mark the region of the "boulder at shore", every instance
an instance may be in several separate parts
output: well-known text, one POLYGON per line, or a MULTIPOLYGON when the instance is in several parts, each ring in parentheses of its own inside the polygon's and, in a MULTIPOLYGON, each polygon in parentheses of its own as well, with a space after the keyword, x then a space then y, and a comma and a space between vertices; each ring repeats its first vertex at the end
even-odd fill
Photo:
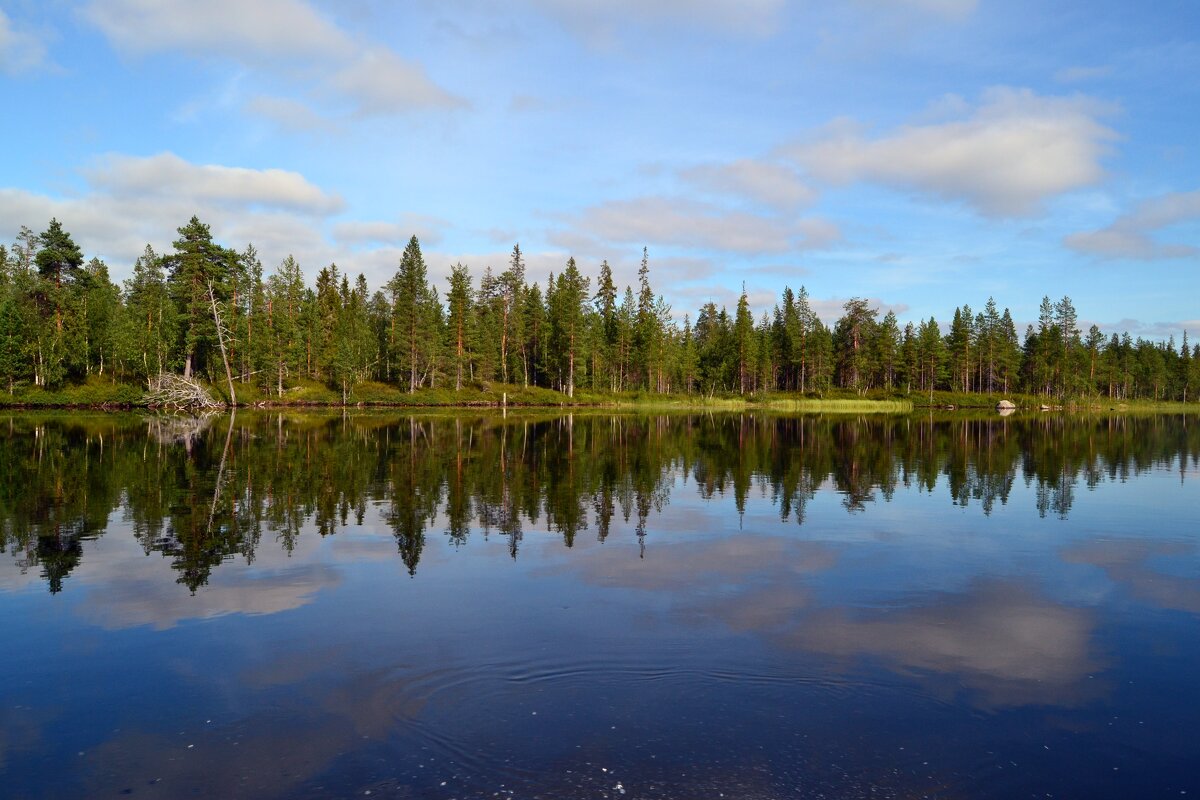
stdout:
POLYGON ((1006 400, 1002 400, 997 403, 996 410, 1000 411, 1011 410, 1016 410, 1016 405, 1010 401, 1006 400))

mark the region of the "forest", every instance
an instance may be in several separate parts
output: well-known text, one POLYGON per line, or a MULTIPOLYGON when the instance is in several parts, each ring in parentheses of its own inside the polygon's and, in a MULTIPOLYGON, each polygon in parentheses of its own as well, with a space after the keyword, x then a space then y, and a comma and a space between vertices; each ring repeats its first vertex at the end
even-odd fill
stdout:
POLYGON ((734 310, 709 303, 681 318, 651 285, 648 253, 644 249, 637 286, 618 287, 606 260, 592 281, 571 258, 543 286, 528 282, 519 244, 501 272, 488 266, 474 276, 467 265, 454 264, 443 286, 430 279, 418 239, 411 238, 390 281, 375 290, 330 263, 308 284, 299 262, 290 255, 268 276, 252 244, 239 251, 217 243, 208 225, 194 217, 178 230, 170 252, 158 253, 148 244, 123 285, 113 283, 106 263, 85 253, 56 219, 40 234, 24 226, 12 246, 0 246, 0 385, 8 394, 104 381, 145 389, 159 374, 174 373, 228 388, 230 395, 281 398, 300 382, 320 382, 351 403, 371 387, 457 391, 494 384, 550 389, 574 398, 577 388, 599 393, 744 396, 783 392, 817 397, 832 391, 886 397, 938 391, 1117 400, 1196 401, 1200 382, 1200 344, 1190 345, 1185 330, 1179 344, 1104 333, 1095 325, 1082 332, 1071 298, 1042 299, 1037 323, 1020 334, 1010 314, 989 297, 978 312, 965 304, 946 318, 905 322, 854 297, 831 327, 814 314, 806 289, 784 287, 774 308, 755 317, 744 290, 734 310))

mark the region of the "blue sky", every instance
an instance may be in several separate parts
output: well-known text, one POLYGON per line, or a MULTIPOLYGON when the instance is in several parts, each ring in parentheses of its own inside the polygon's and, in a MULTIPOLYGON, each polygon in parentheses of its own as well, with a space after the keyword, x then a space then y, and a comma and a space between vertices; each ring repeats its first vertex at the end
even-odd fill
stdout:
POLYGON ((591 276, 606 257, 622 282, 633 282, 643 246, 649 247, 652 282, 681 316, 709 299, 732 304, 744 283, 758 312, 770 308, 783 285, 806 286, 827 323, 850 296, 865 296, 906 320, 934 315, 944 322, 962 302, 979 310, 990 294, 1020 322, 1034 319, 1042 294, 1071 296, 1084 322, 1156 337, 1200 332, 1200 80, 1200 4, 997 0, 517 0, 504 4, 472 0, 259 0, 89 0, 1 0, 0 77, 5 132, 0 175, 0 239, 11 241, 22 223, 40 231, 54 215, 121 280, 146 242, 165 247, 194 212, 229 246, 257 245, 268 270, 292 252, 310 275, 332 261, 378 285, 390 275, 410 234, 420 236, 433 276, 444 276, 453 262, 502 268, 515 241, 526 251, 531 279, 543 280, 573 255, 591 276))

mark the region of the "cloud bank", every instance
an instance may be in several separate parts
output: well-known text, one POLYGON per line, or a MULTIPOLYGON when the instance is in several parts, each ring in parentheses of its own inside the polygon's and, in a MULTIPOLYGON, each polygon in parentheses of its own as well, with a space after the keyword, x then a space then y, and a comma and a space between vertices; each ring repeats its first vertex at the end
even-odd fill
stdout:
POLYGON ((1031 215, 1052 197, 1099 183, 1105 174, 1101 163, 1117 134, 1098 120, 1110 110, 1086 97, 1042 97, 1030 91, 999 88, 986 92, 981 103, 961 119, 929 124, 904 126, 880 136, 868 137, 857 122, 842 120, 817 139, 788 147, 784 151, 818 179, 836 184, 872 182, 968 205, 983 215, 999 217, 1031 215))

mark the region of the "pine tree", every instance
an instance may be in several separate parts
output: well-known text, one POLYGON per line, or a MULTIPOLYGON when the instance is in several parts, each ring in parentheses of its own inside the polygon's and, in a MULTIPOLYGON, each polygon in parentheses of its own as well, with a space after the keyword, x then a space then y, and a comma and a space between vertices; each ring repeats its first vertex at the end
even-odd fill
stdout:
POLYGON ((644 248, 638 274, 639 280, 639 287, 634 335, 634 360, 642 367, 641 384, 647 390, 654 390, 653 377, 658 366, 656 362, 659 351, 659 339, 661 335, 655 310, 655 295, 649 281, 648 248, 644 248))
POLYGON ((392 303, 398 346, 396 363, 401 373, 407 373, 409 393, 415 392, 421 367, 421 344, 432 332, 429 327, 427 284, 427 270, 417 237, 413 236, 406 247, 400 261, 398 271, 389 284, 392 297, 392 303))
POLYGON ((135 374, 144 380, 166 371, 171 367, 174 344, 178 337, 176 310, 169 296, 162 258, 147 244, 142 254, 135 262, 132 275, 125 284, 125 356, 135 374))
POLYGON ((900 358, 902 378, 906 392, 911 392, 915 384, 919 385, 920 381, 917 334, 914 325, 909 321, 904 330, 900 358))
POLYGON ((747 294, 744 285, 736 309, 733 334, 735 341, 737 362, 738 390, 740 394, 746 394, 750 389, 757 357, 753 318, 750 312, 747 294))
POLYGON ((681 333, 679 370, 680 376, 680 385, 684 394, 691 394, 695 385, 698 363, 694 335, 688 315, 684 314, 684 327, 681 333))
POLYGON ((554 333, 554 340, 558 345, 558 350, 565 361, 563 367, 565 390, 569 397, 574 397, 577 362, 585 328, 585 304, 588 298, 589 280, 581 275, 574 259, 570 257, 555 286, 554 298, 551 303, 550 323, 554 333))
POLYGON ((949 332, 946 338, 946 347, 950 360, 950 370, 953 377, 954 388, 963 392, 969 392, 973 361, 971 356, 973 345, 972 316, 969 306, 955 309, 949 332))
POLYGON ((544 379, 547 369, 549 357, 549 327, 545 302, 539 286, 536 282, 523 293, 522 310, 524 333, 522 349, 527 355, 528 363, 528 382, 539 386, 539 378, 544 379))
POLYGON ((617 346, 619 325, 617 299, 618 292, 607 259, 601 263, 596 294, 593 299, 594 306, 601 322, 602 336, 602 353, 608 374, 609 389, 615 391, 618 387, 618 371, 614 368, 617 358, 616 350, 617 346))
MULTIPOLYGON (((340 316, 345 305, 349 300, 349 285, 334 263, 318 271, 315 283, 315 302, 316 330, 311 332, 315 343, 315 372, 327 383, 336 387, 341 381, 333 366, 344 351, 338 337, 342 334, 340 316)), ((348 372, 348 368, 340 371, 341 378, 348 372)))
POLYGON ((305 290, 303 278, 299 263, 289 254, 267 282, 267 306, 270 365, 278 395, 283 395, 285 375, 299 375, 304 370, 306 345, 303 333, 305 290))
POLYGON ((0 381, 12 396, 15 384, 23 376, 23 366, 26 362, 25 351, 26 322, 22 317, 15 292, 6 287, 0 291, 0 381))
POLYGON ((1002 391, 1006 394, 1017 387, 1020 373, 1022 352, 1015 324, 1008 308, 1006 306, 1001 319, 1000 332, 998 341, 1002 391))
POLYGON ((869 387, 873 369, 872 358, 874 346, 877 309, 871 308, 865 299, 852 298, 843 305, 845 313, 837 323, 834 333, 834 344, 841 386, 863 393, 869 387))
POLYGON ((52 219, 46 231, 37 238, 40 245, 35 260, 40 276, 60 289, 69 284, 79 275, 84 262, 84 255, 69 233, 65 231, 58 219, 52 219))
POLYGON ((450 289, 447 294, 448 312, 448 326, 450 331, 455 377, 455 390, 460 390, 462 386, 464 369, 468 364, 468 349, 472 338, 471 333, 472 318, 471 311, 474 300, 474 295, 468 268, 459 262, 453 266, 448 280, 450 289))
POLYGON ((880 374, 879 382, 885 389, 891 389, 896 385, 897 377, 900 370, 900 360, 902 343, 901 334, 895 313, 889 310, 880 324, 878 328, 876 340, 876 358, 880 374))
POLYGON ((184 367, 184 376, 190 378, 193 372, 208 366, 206 361, 209 351, 216 347, 217 333, 210 301, 210 289, 219 303, 225 300, 226 282, 230 268, 231 254, 213 241, 209 227, 193 216, 186 225, 178 229, 179 239, 173 243, 174 252, 170 258, 170 271, 169 284, 180 322, 181 348, 184 367))
POLYGON ((635 355, 636 339, 635 341, 638 315, 637 305, 631 287, 627 286, 617 314, 617 356, 618 372, 617 389, 621 391, 631 385, 634 379, 633 359, 635 355))
POLYGON ((525 284, 525 263, 518 243, 513 249, 508 269, 499 276, 497 298, 500 304, 501 338, 501 360, 502 378, 505 383, 509 383, 510 367, 509 362, 515 352, 517 363, 522 373, 522 381, 528 386, 528 355, 523 349, 524 329, 520 302, 525 284))

